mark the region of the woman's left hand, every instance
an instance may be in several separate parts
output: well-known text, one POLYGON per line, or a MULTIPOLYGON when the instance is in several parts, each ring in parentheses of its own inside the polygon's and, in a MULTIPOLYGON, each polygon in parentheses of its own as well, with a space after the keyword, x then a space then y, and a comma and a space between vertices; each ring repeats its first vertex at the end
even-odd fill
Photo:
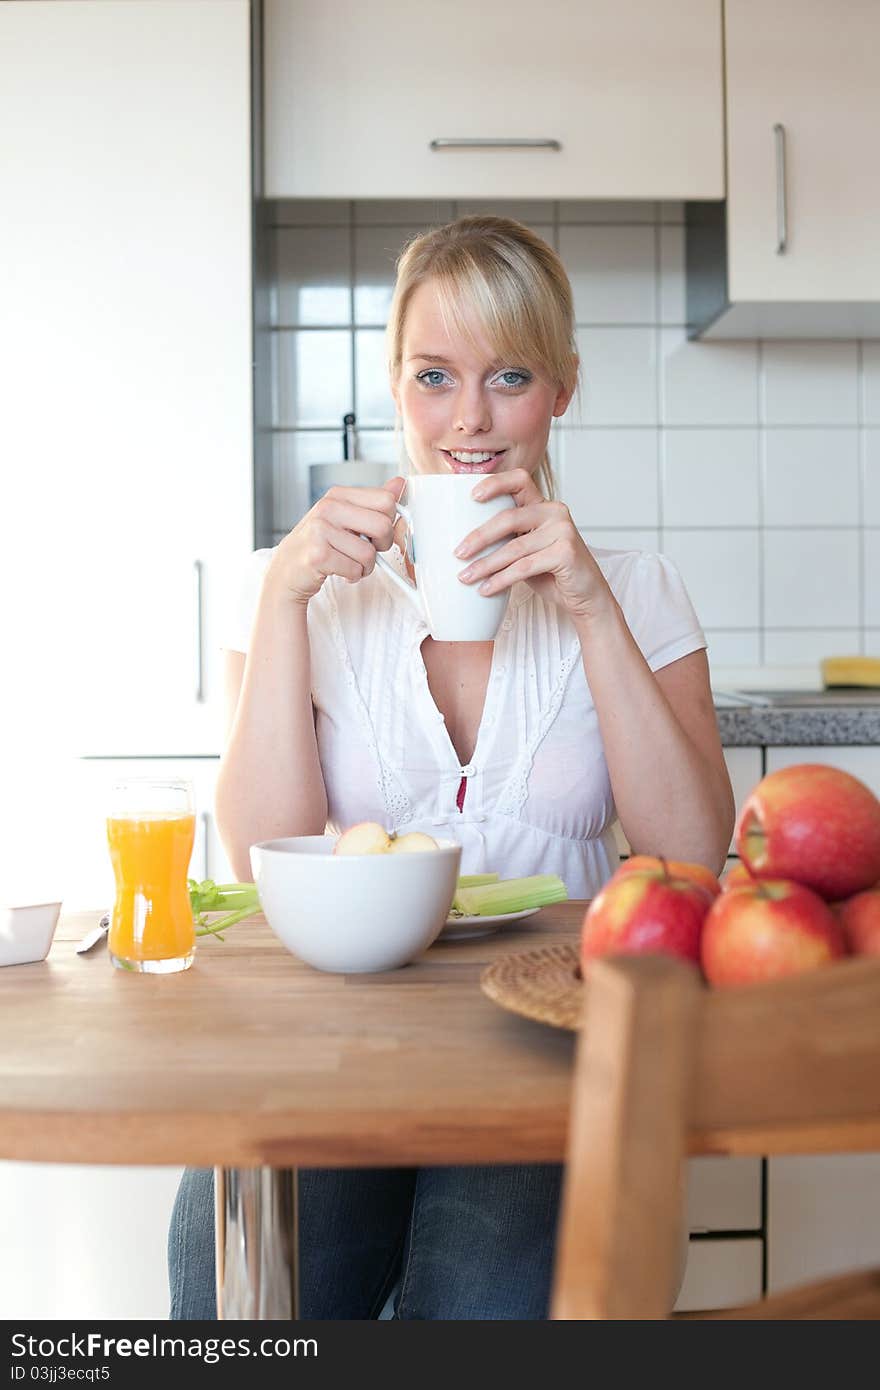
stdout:
POLYGON ((474 486, 474 496, 484 500, 510 493, 517 507, 504 510, 467 535, 454 553, 464 560, 501 541, 498 549, 467 566, 458 576, 462 582, 479 585, 480 593, 495 594, 520 581, 526 581, 540 596, 564 609, 573 620, 593 618, 613 600, 609 586, 563 503, 545 499, 530 474, 524 468, 488 475, 474 486))

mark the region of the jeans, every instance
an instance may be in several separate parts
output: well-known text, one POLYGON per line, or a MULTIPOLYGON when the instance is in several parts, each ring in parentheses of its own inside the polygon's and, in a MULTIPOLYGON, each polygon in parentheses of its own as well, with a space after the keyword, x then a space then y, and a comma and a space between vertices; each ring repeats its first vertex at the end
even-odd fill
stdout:
MULTIPOLYGON (((300 1315, 303 1320, 376 1319, 399 1279, 393 1316, 398 1319, 439 1320, 534 1320, 547 1318, 562 1171, 559 1165, 505 1166, 354 1170, 299 1170, 300 1315)), ((216 1318, 213 1170, 186 1169, 175 1201, 168 1240, 172 1320, 199 1320, 216 1318)))

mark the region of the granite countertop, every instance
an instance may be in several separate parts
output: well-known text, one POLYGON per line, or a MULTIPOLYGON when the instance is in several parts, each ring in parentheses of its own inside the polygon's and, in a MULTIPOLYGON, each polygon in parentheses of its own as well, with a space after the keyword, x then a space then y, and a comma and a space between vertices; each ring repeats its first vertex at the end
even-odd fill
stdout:
POLYGON ((880 745, 880 691, 866 691, 863 699, 857 694, 848 694, 844 703, 830 691, 827 699, 817 693, 811 703, 803 703, 803 692, 792 692, 792 700, 787 703, 783 693, 775 693, 771 703, 746 703, 747 696, 738 696, 736 703, 716 692, 715 705, 722 744, 727 747, 805 745, 880 745))

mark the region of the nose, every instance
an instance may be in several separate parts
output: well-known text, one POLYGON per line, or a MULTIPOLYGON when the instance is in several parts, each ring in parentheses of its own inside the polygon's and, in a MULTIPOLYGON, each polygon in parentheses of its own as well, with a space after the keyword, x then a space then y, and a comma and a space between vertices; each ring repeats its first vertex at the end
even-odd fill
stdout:
POLYGON ((470 436, 491 430, 492 424, 490 403, 480 384, 463 387, 458 397, 454 430, 470 436))

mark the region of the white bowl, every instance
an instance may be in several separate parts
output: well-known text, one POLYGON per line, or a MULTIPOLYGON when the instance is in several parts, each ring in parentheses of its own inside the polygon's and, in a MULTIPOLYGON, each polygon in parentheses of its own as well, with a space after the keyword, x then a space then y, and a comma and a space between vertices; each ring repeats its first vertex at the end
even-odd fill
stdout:
POLYGON ((54 934, 61 908, 61 902, 10 906, 0 905, 0 966, 20 964, 41 961, 47 956, 54 934))
POLYGON ((445 923, 457 885, 462 847, 449 840, 438 841, 439 849, 419 852, 335 856, 332 852, 337 836, 287 837, 256 844, 250 848, 250 859, 261 907, 273 931, 290 951, 319 970, 354 973, 390 970, 413 961, 433 943, 445 923))

